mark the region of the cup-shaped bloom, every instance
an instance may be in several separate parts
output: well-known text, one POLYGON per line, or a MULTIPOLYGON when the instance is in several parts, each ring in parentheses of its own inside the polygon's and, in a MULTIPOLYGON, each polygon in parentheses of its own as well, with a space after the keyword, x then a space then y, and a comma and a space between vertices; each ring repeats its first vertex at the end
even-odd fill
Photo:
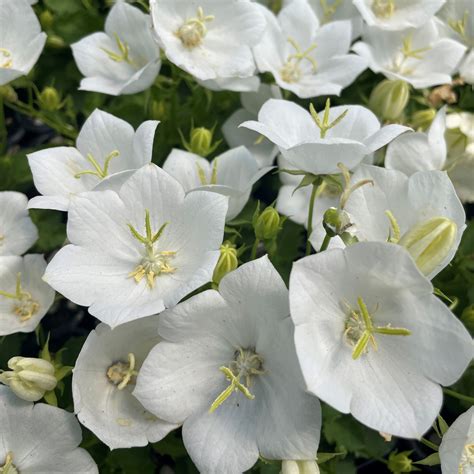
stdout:
POLYGON ((28 214, 27 206, 28 200, 24 194, 12 191, 0 192, 0 256, 9 255, 21 255, 31 247, 38 237, 38 231, 28 214))
POLYGON ((88 307, 91 314, 112 327, 136 319, 154 314, 174 305, 182 298, 200 286, 210 281, 219 256, 219 248, 222 243, 225 217, 227 210, 227 197, 204 191, 191 193, 186 196, 182 186, 167 173, 152 163, 136 171, 117 191, 109 190, 85 193, 73 199, 69 210, 67 231, 70 244, 61 249, 48 265, 44 279, 65 296, 77 304, 88 307))
POLYGON ((349 214, 354 227, 353 234, 361 241, 373 241, 390 242, 405 246, 420 266, 420 270, 430 279, 446 267, 455 255, 465 228, 465 211, 447 174, 440 171, 419 171, 408 177, 400 172, 369 165, 361 165, 352 177, 355 182, 366 179, 373 181, 373 186, 364 186, 354 191, 348 199, 345 209, 349 214))
POLYGON ((256 69, 251 48, 257 44, 265 30, 265 19, 256 4, 235 0, 220 1, 210 0, 192 1, 186 0, 152 0, 150 3, 154 29, 160 45, 170 61, 200 80, 209 80, 252 77, 256 69))
POLYGON ((411 28, 400 31, 385 31, 375 27, 366 26, 361 41, 352 46, 354 51, 368 60, 370 69, 376 73, 380 73, 392 80, 402 80, 409 83, 416 89, 420 89, 451 82, 451 77, 455 72, 466 50, 465 46, 458 42, 449 38, 441 38, 435 20, 431 20, 423 26, 418 28, 411 28))
POLYGON ((68 211, 71 197, 80 193, 93 190, 100 184, 106 188, 106 182, 110 176, 118 173, 137 169, 151 162, 154 136, 158 121, 145 121, 135 132, 132 126, 123 120, 97 109, 88 117, 77 138, 76 147, 58 147, 46 149, 29 154, 28 159, 36 188, 43 195, 32 198, 29 203, 29 208, 41 208, 68 211))
POLYGON ((306 98, 325 95, 339 95, 343 89, 352 83, 361 72, 367 68, 368 62, 365 58, 349 53, 351 45, 351 21, 334 21, 320 27, 318 20, 307 0, 294 0, 281 10, 277 17, 269 9, 261 8, 267 20, 267 27, 262 39, 254 49, 255 58, 259 72, 271 72, 279 86, 294 93, 301 98, 306 98))
POLYGON ((149 442, 157 442, 178 426, 160 420, 146 410, 132 394, 137 375, 144 360, 148 353, 159 341, 157 330, 157 317, 153 316, 127 323, 113 330, 101 322, 89 335, 80 352, 73 371, 72 386, 74 402, 74 408, 80 422, 90 430, 111 449, 145 446, 149 442))
POLYGON ((293 102, 284 100, 270 99, 261 108, 258 115, 258 121, 246 121, 241 126, 257 132, 264 136, 277 145, 282 154, 294 168, 317 175, 341 173, 338 164, 342 163, 349 169, 356 167, 364 158, 385 145, 402 133, 411 129, 398 125, 388 125, 381 128, 378 118, 369 110, 360 106, 338 106, 329 108, 327 103, 326 109, 318 114, 312 114, 293 102))
POLYGON ((74 415, 62 409, 41 403, 35 404, 20 399, 13 394, 8 387, 0 386, 0 462, 0 470, 5 473, 48 473, 67 474, 71 473, 98 474, 98 469, 92 458, 86 450, 78 447, 82 439, 81 428, 74 415))
POLYGON ((37 61, 43 49, 46 39, 46 34, 42 32, 40 24, 32 8, 26 0, 19 0, 15 1, 7 0, 0 0, 0 31, 2 32, 0 42, 0 86, 4 85, 17 78, 29 73, 37 61))
POLYGON ((219 292, 211 290, 198 294, 161 315, 158 325, 158 331, 163 340, 152 350, 142 366, 134 393, 144 406, 157 416, 174 423, 183 423, 183 438, 186 449, 200 472, 238 474, 251 468, 260 455, 267 459, 315 459, 320 429, 320 410, 318 400, 306 393, 296 357, 293 339, 293 326, 289 317, 288 292, 283 281, 266 256, 243 265, 223 278, 219 285, 219 292))
POLYGON ((433 286, 420 272, 404 248, 387 243, 369 242, 355 244, 343 250, 335 248, 295 262, 290 278, 290 308, 295 327, 296 349, 308 390, 341 412, 350 413, 359 421, 375 430, 405 438, 419 438, 428 430, 439 412, 442 402, 442 391, 440 385, 451 385, 460 377, 471 361, 473 352, 472 338, 459 320, 433 293, 433 286))
POLYGON ((439 450, 442 472, 446 474, 471 474, 474 466, 474 406, 458 417, 443 436, 439 450))
POLYGON ((0 257, 0 336, 21 332, 33 332, 54 302, 54 290, 41 279, 46 268, 46 262, 42 255, 29 254, 24 257, 14 256, 8 256, 0 257))
POLYGON ((161 65, 159 48, 152 35, 150 16, 142 12, 137 8, 119 0, 115 4, 110 11, 105 22, 105 32, 94 33, 71 45, 74 58, 79 69, 85 77, 80 83, 80 90, 99 92, 112 95, 132 94, 146 90, 153 84, 159 72, 161 65))
POLYGON ((205 190, 229 197, 229 205, 226 218, 227 222, 236 217, 242 210, 249 199, 252 187, 261 177, 270 171, 272 167, 259 168, 255 159, 247 148, 241 146, 230 150, 218 156, 211 162, 195 154, 176 149, 171 151, 162 168, 180 182, 186 192, 205 190))

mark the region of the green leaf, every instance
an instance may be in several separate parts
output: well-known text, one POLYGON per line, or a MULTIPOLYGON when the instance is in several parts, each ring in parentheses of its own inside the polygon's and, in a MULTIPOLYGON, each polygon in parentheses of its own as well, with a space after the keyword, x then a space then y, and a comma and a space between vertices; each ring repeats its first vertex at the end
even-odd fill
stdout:
POLYGON ((443 435, 448 431, 449 427, 449 426, 441 415, 438 415, 437 421, 441 434, 443 435))
POLYGON ((107 456, 106 463, 106 469, 101 469, 101 473, 103 472, 129 474, 155 474, 157 467, 153 462, 151 456, 151 452, 148 446, 143 448, 137 448, 117 449, 113 451, 107 456))
POLYGON ((326 453, 318 452, 317 457, 317 461, 318 465, 322 464, 331 460, 339 456, 345 456, 347 452, 331 453, 326 453))
POLYGON ((36 209, 30 210, 30 215, 33 221, 38 228, 39 234, 39 238, 34 247, 33 250, 41 253, 50 252, 62 246, 66 239, 66 225, 63 221, 64 216, 61 213, 52 211, 36 209))
POLYGON ((43 396, 44 399, 49 405, 57 407, 58 405, 58 403, 56 395, 53 389, 52 391, 45 392, 44 398, 43 396))
POLYGON ((440 464, 440 460, 439 453, 437 452, 430 455, 422 460, 413 462, 416 464, 431 466, 439 465, 440 464))

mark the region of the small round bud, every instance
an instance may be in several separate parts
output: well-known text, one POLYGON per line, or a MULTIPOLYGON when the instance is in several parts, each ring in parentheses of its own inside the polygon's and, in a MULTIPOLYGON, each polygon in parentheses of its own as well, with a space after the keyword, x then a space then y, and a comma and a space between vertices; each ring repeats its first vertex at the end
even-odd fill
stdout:
POLYGON ((53 87, 47 85, 41 92, 38 99, 40 106, 43 110, 50 111, 55 111, 61 109, 61 98, 57 90, 53 87))
POLYGON ((39 16, 40 23, 43 29, 43 30, 47 30, 51 28, 53 25, 54 21, 54 17, 51 11, 47 10, 44 10, 39 16))
POLYGON ((213 131, 203 127, 198 127, 200 128, 195 128, 191 131, 189 147, 191 152, 203 157, 207 156, 211 153, 212 149, 213 131))
POLYGON ((279 214, 277 210, 273 207, 269 206, 260 214, 256 221, 255 226, 255 235, 257 239, 262 240, 270 240, 276 238, 280 229, 281 219, 279 214))
POLYGON ((218 284, 225 275, 230 272, 234 270, 238 267, 238 261, 237 252, 235 247, 232 243, 228 242, 224 242, 220 248, 220 255, 216 266, 214 270, 213 277, 213 282, 218 284))
POLYGON ((153 100, 151 105, 150 112, 150 118, 154 120, 158 120, 163 121, 167 119, 169 117, 169 113, 167 105, 165 101, 163 100, 153 100))
POLYGON ((346 230, 352 226, 349 214, 345 211, 337 208, 332 207, 327 209, 323 217, 323 225, 327 233, 332 237, 343 234, 346 230))
POLYGON ((412 116, 411 120, 411 124, 415 130, 426 130, 430 126, 434 119, 436 115, 436 109, 432 108, 422 110, 415 112, 412 116))
POLYGON ((64 40, 60 37, 56 35, 48 35, 46 43, 48 47, 50 47, 56 49, 62 49, 66 47, 67 45, 64 40))
POLYGON ((12 86, 8 85, 3 85, 5 86, 0 86, 0 98, 2 98, 6 101, 11 102, 15 102, 18 100, 18 96, 16 92, 12 86))
POLYGON ((282 465, 281 474, 319 474, 320 472, 317 462, 313 460, 283 460, 282 465))
POLYGON ((401 453, 394 452, 390 453, 388 461, 388 468, 391 472, 396 474, 403 473, 411 472, 417 469, 412 465, 413 461, 409 457, 412 451, 399 452, 401 453))
POLYGON ((369 107, 379 116, 385 120, 394 120, 398 119, 404 110, 408 102, 410 95, 410 87, 407 82, 400 80, 384 80, 377 85, 372 92, 369 101, 369 107))

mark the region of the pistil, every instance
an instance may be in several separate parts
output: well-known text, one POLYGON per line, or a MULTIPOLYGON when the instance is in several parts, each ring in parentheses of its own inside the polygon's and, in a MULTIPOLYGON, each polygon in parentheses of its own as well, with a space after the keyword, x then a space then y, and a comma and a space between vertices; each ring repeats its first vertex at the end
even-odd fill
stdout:
POLYGON ((33 298, 31 294, 23 289, 21 283, 21 273, 17 273, 15 293, 11 293, 4 291, 0 290, 0 297, 2 297, 13 300, 13 313, 20 318, 20 322, 24 322, 30 319, 39 309, 39 303, 35 300, 33 298))

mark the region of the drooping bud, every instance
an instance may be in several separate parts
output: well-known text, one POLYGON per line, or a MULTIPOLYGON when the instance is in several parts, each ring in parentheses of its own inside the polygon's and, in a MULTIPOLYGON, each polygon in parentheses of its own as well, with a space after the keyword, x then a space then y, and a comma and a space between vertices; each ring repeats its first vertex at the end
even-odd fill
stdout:
POLYGON ((54 17, 51 11, 47 10, 44 10, 39 16, 40 23, 42 27, 43 30, 49 30, 53 25, 54 21, 54 17))
POLYGON ((353 225, 350 218, 349 214, 345 210, 333 207, 327 209, 323 217, 323 225, 327 233, 332 237, 338 235, 342 235, 346 231, 353 225))
POLYGON ((52 112, 60 109, 62 104, 61 103, 61 99, 60 95, 57 90, 53 87, 47 86, 40 93, 38 98, 40 106, 43 110, 50 111, 52 112))
POLYGON ((271 240, 275 238, 278 234, 281 228, 281 218, 277 210, 273 207, 269 206, 260 214, 256 220, 254 227, 255 233, 256 238, 260 240, 271 240))
POLYGON ((425 130, 429 128, 434 119, 436 115, 436 109, 432 108, 416 111, 412 116, 411 120, 411 124, 415 130, 425 130))
POLYGON ((0 98, 1 98, 8 102, 15 102, 18 100, 18 96, 16 92, 12 86, 8 85, 3 85, 5 86, 0 86, 0 98))
POLYGON ((320 472, 317 462, 313 460, 298 460, 300 461, 292 460, 283 460, 282 465, 281 474, 319 474, 320 472))
POLYGON ((406 451, 398 453, 396 451, 391 453, 390 453, 388 461, 388 468, 391 472, 395 474, 411 472, 418 469, 413 465, 413 461, 409 457, 413 451, 406 451))
POLYGON ((221 245, 220 250, 220 255, 216 266, 214 270, 212 282, 219 284, 222 278, 228 273, 234 270, 238 267, 238 260, 237 251, 235 245, 230 242, 226 241, 221 245))
POLYGON ((214 129, 209 130, 209 129, 202 127, 198 127, 191 130, 189 143, 182 137, 184 147, 190 152, 198 155, 204 157, 206 157, 212 153, 218 147, 222 140, 213 143, 213 139, 214 129))
POLYGON ((372 91, 369 101, 369 106, 374 113, 386 120, 394 120, 398 119, 404 110, 408 102, 410 95, 410 87, 407 82, 400 80, 383 80, 372 91))
POLYGON ((54 389, 57 385, 57 381, 53 364, 43 359, 15 356, 8 361, 8 367, 13 370, 4 372, 0 374, 0 381, 6 385, 10 386, 11 390, 20 398, 32 402, 40 400, 46 393, 54 389))
POLYGON ((446 257, 452 249, 457 233, 457 226, 455 222, 445 217, 434 217, 415 226, 404 234, 398 243, 406 248, 413 258, 421 272, 425 275, 429 275, 446 257))

